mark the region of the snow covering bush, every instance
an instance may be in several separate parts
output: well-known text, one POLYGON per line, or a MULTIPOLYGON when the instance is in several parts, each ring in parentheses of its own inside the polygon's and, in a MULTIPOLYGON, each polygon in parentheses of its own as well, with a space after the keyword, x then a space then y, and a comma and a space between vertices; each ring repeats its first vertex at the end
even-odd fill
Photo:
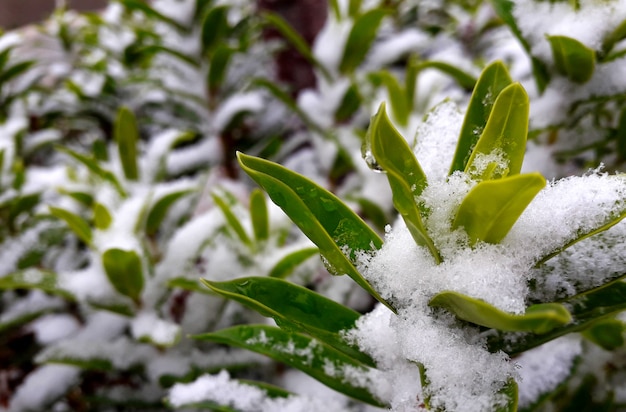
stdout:
POLYGON ((0 343, 0 409, 12 411, 79 410, 359 411, 618 410, 626 407, 624 322, 626 259, 626 177, 618 172, 626 158, 625 62, 626 10, 623 1, 398 1, 329 0, 325 23, 311 45, 288 20, 295 15, 269 3, 246 0, 114 0, 101 12, 87 15, 59 8, 45 23, 0 35, 0 343), (280 79, 283 50, 291 49, 309 64, 315 84, 301 89, 280 79))

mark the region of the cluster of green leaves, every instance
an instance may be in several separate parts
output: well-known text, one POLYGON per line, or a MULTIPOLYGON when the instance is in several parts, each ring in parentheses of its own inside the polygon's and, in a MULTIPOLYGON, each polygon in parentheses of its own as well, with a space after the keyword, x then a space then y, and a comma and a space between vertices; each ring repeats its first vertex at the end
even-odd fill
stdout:
MULTIPOLYGON (((462 227, 468 236, 470 246, 480 242, 497 244, 504 238, 526 207, 547 182, 539 173, 520 174, 527 134, 529 101, 524 89, 517 83, 513 83, 502 63, 496 62, 486 68, 477 83, 469 105, 450 172, 462 171, 477 183, 463 200, 450 225, 451 230, 462 227), (507 167, 493 163, 479 169, 475 164, 476 157, 497 151, 507 167)), ((330 361, 335 365, 351 365, 365 370, 375 366, 367 355, 342 340, 340 331, 352 328, 360 315, 311 291, 286 282, 254 277, 225 282, 203 281, 211 290, 242 303, 275 320, 278 327, 243 325, 196 337, 256 351, 295 367, 344 394, 374 405, 380 404, 373 396, 320 366, 330 361), (310 358, 294 357, 286 347, 292 341, 319 348, 310 358), (252 339, 263 334, 270 339, 252 339), (277 299, 278 294, 290 299, 277 299)), ((445 308, 463 321, 493 330, 490 350, 515 355, 570 332, 585 330, 590 339, 607 345, 622 334, 623 326, 605 318, 624 310, 620 292, 624 284, 618 279, 597 289, 577 291, 575 295, 562 302, 538 302, 528 307, 525 314, 513 315, 502 311, 484 301, 452 291, 442 291, 431 298, 429 306, 445 308)), ((271 198, 319 248, 332 273, 339 275, 346 274, 384 305, 395 311, 393 303, 383 300, 356 268, 354 251, 374 252, 382 246, 382 240, 336 196, 302 176, 272 162, 240 154, 239 161, 244 170, 265 189, 271 198)), ((385 171, 393 194, 394 207, 403 219, 417 245, 427 248, 438 263, 443 260, 424 223, 429 210, 416 201, 428 182, 411 148, 389 120, 383 104, 372 119, 365 143, 379 168, 385 171)), ((559 251, 614 224, 622 218, 623 214, 559 247, 559 251)), ((517 402, 512 381, 506 392, 511 400, 505 410, 515 410, 517 402)), ((424 384, 428 385, 427 371, 423 371, 424 384)), ((546 257, 556 251, 546 251, 546 257)))

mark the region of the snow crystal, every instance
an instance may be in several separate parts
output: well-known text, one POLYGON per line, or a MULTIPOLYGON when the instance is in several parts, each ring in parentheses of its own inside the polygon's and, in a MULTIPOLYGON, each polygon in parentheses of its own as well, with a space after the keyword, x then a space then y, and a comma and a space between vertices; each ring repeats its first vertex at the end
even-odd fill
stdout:
POLYGON ((528 407, 543 394, 552 391, 571 374, 575 359, 582 352, 581 339, 579 335, 568 335, 551 341, 531 350, 525 352, 514 360, 517 364, 520 377, 518 384, 519 392, 519 403, 521 407, 528 407))

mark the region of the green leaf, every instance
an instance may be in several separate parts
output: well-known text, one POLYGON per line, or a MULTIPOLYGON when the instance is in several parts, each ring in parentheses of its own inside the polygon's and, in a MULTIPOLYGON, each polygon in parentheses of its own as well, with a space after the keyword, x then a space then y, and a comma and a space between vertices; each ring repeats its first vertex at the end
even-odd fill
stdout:
POLYGON ((215 296, 215 294, 212 290, 208 289, 202 285, 198 279, 191 279, 183 277, 175 277, 177 278, 170 279, 167 284, 168 288, 178 288, 183 289, 188 291, 197 292, 201 293, 215 296))
POLYGON ((101 230, 105 230, 109 227, 112 222, 112 217, 107 208, 103 205, 99 203, 95 203, 93 211, 94 215, 94 223, 97 229, 101 230))
POLYGON ((472 246, 477 240, 497 244, 506 236, 519 217, 534 198, 546 185, 545 178, 538 173, 530 173, 505 178, 498 180, 489 180, 478 183, 464 198, 458 210, 452 225, 452 230, 462 226, 469 236, 472 246))
POLYGON ((49 206, 50 211, 52 215, 66 222, 72 231, 87 245, 91 245, 92 239, 93 238, 91 228, 87 222, 81 217, 75 214, 64 209, 59 208, 51 206, 49 206))
POLYGON ((391 123, 385 111, 385 104, 382 103, 377 113, 372 119, 365 140, 365 144, 370 150, 376 162, 386 173, 392 190, 394 207, 400 213, 416 243, 428 248, 437 263, 442 261, 441 257, 423 224, 421 214, 426 212, 419 209, 416 199, 427 185, 426 177, 410 147, 406 141, 399 133, 391 123))
POLYGON ((290 253, 281 259, 269 272, 269 277, 283 279, 289 276, 294 270, 298 266, 303 262, 319 253, 319 249, 315 247, 296 250, 295 252, 290 253))
POLYGON ((208 70, 207 80, 210 91, 215 92, 220 88, 226 77, 228 66, 232 56, 236 51, 224 44, 218 44, 216 47, 210 62, 209 71, 208 70))
POLYGON ((106 275, 116 291, 125 296, 127 296, 137 303, 140 301, 140 295, 144 285, 144 281, 142 264, 140 256, 134 251, 130 250, 129 251, 116 248, 112 248, 104 252, 102 256, 102 260, 106 275))
POLYGON ((305 39, 278 14, 269 12, 263 12, 261 15, 264 20, 270 25, 274 27, 310 64, 320 71, 320 72, 327 80, 331 80, 332 78, 326 67, 321 64, 312 53, 310 48, 305 39))
POLYGON ((463 124, 461 130, 456 150, 450 171, 450 175, 456 171, 464 171, 471 156, 473 148, 482 134, 491 113, 495 100, 504 88, 513 83, 506 68, 502 62, 496 61, 485 68, 482 73, 477 82, 471 97, 463 124))
POLYGON ((257 241, 261 242, 267 240, 269 237, 269 218, 267 206, 263 191, 256 189, 252 191, 250 198, 250 211, 253 229, 257 241))
POLYGON ((475 147, 467 163, 465 171, 479 180, 495 179, 515 175, 520 173, 525 151, 528 127, 529 105, 529 99, 523 87, 518 83, 514 83, 503 89, 496 99, 492 110, 484 130, 475 147), (476 163, 478 155, 489 155, 494 154, 502 158, 503 166, 499 166, 492 162, 490 166, 479 168, 476 163))
POLYGON ((583 332, 583 336, 600 346, 604 349, 609 351, 617 349, 624 345, 624 323, 619 320, 612 318, 602 319, 594 323, 583 332))
POLYGON ((501 19, 510 27, 511 31, 528 54, 531 60, 533 76, 534 76, 537 87, 540 93, 543 92, 550 81, 549 71, 544 63, 531 54, 531 47, 528 41, 523 36, 515 20, 513 13, 514 2, 511 0, 492 0, 494 10, 501 19))
POLYGON ((293 331, 308 334, 331 346, 349 356, 369 366, 375 366, 371 358, 345 342, 338 334, 343 330, 351 330, 361 315, 355 311, 308 289, 280 279, 261 277, 248 277, 226 282, 212 282, 205 279, 201 280, 204 284, 216 293, 240 303, 256 311, 262 315, 273 318, 278 326, 288 331, 293 331))
POLYGON ((68 155, 84 165, 93 173, 97 176, 103 180, 108 182, 113 185, 122 198, 127 196, 123 188, 115 176, 109 171, 104 169, 99 165, 97 161, 93 159, 81 154, 74 151, 61 146, 56 146, 56 149, 68 155))
POLYGON ((370 78, 375 79, 375 83, 381 83, 386 87, 389 98, 391 109, 393 116, 402 126, 406 126, 408 122, 410 114, 412 103, 407 97, 406 93, 398 81, 398 79, 390 73, 386 71, 381 71, 379 72, 370 74, 370 78))
POLYGON ((507 403, 504 405, 499 404, 498 406, 493 409, 497 412, 518 412, 518 391, 519 393, 517 382, 513 379, 509 379, 505 385, 498 392, 498 394, 503 395, 507 399, 507 403))
POLYGON ((30 268, 23 271, 12 273, 0 278, 0 290, 31 289, 38 289, 50 294, 56 295, 70 301, 75 301, 75 297, 68 291, 59 287, 57 281, 57 275, 49 271, 30 268))
POLYGON ((234 214, 229 205, 221 197, 214 193, 213 192, 212 197, 215 203, 220 209, 224 215, 228 224, 233 230, 237 236, 244 244, 248 246, 252 246, 252 241, 239 221, 238 217, 234 214))
POLYGON ((346 379, 344 371, 349 368, 356 374, 360 369, 364 375, 369 371, 367 367, 335 349, 325 344, 300 333, 291 333, 272 326, 260 325, 240 325, 216 332, 193 336, 195 339, 204 340, 244 348, 265 355, 285 364, 300 370, 329 387, 348 396, 366 403, 380 407, 384 406, 368 392, 365 388, 353 385, 346 379))
POLYGON ((601 49, 602 51, 600 60, 603 61, 607 57, 612 50, 615 45, 626 37, 626 20, 623 20, 621 24, 619 24, 617 28, 604 38, 601 49))
POLYGON ((335 112, 334 117, 336 123, 340 123, 348 121, 361 107, 362 102, 362 98, 359 92, 358 87, 352 84, 346 91, 339 106, 335 112))
POLYGON ((558 303, 548 303, 532 305, 526 311, 525 315, 514 315, 503 311, 483 301, 452 291, 444 291, 434 296, 428 304, 433 307, 441 307, 447 309, 461 319, 478 325, 505 331, 529 331, 539 334, 544 334, 558 327, 568 324, 572 319, 570 314, 564 306, 558 303))
POLYGON ((595 69, 595 51, 589 48, 575 39, 564 36, 548 36, 547 38, 551 46, 554 61, 557 71, 575 83, 585 83, 590 80, 595 69))
POLYGON ((378 300, 393 310, 371 286, 356 269, 356 252, 378 250, 382 245, 382 240, 371 228, 335 195, 306 178, 275 163, 237 152, 240 165, 248 175, 266 190, 273 202, 281 208, 313 243, 317 245, 331 272, 335 274, 346 274, 378 300))
POLYGON ((202 23, 202 31, 201 35, 202 45, 204 53, 211 53, 219 44, 223 42, 230 29, 228 22, 228 12, 229 6, 223 5, 222 6, 214 7, 207 13, 202 23))
POLYGON ((152 236, 156 234, 170 207, 179 199, 186 195, 194 192, 193 188, 186 190, 182 190, 170 193, 162 197, 157 201, 154 204, 149 210, 146 221, 146 232, 148 236, 152 236))
POLYGON ((376 8, 368 11, 357 18, 350 32, 345 45, 343 54, 339 69, 341 73, 350 74, 362 63, 370 49, 370 47, 376 36, 380 24, 389 11, 381 8, 376 8))
POLYGON ((569 333, 582 331, 598 321, 626 310, 626 284, 622 278, 561 301, 562 304, 567 306, 572 316, 572 322, 553 329, 547 333, 542 334, 528 333, 517 333, 513 334, 495 331, 488 339, 488 345, 490 352, 502 350, 513 356, 569 333))
POLYGON ((132 111, 126 107, 120 107, 115 120, 114 139, 118 146, 119 155, 126 178, 135 182, 139 178, 137 145, 139 140, 139 134, 135 117, 132 111))
POLYGON ((15 64, 9 67, 5 70, 0 73, 0 88, 5 83, 19 76, 24 73, 34 65, 36 61, 26 61, 15 64))
POLYGON ((476 78, 469 74, 459 69, 455 66, 444 62, 439 61, 435 61, 429 60, 418 64, 417 69, 421 71, 428 68, 435 69, 444 73, 452 77, 460 86, 468 91, 473 90, 477 82, 476 78))

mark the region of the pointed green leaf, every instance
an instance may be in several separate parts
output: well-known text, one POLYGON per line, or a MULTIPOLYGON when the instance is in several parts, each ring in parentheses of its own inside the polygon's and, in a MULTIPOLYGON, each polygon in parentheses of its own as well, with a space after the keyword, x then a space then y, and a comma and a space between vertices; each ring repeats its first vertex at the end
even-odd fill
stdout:
POLYGON ((272 201, 282 209, 313 243, 317 245, 331 272, 339 275, 346 274, 378 300, 391 308, 355 268, 356 260, 356 252, 378 250, 382 245, 382 240, 371 228, 335 195, 306 178, 272 162, 238 153, 238 158, 241 166, 248 175, 266 190, 272 201))
POLYGON ((226 202, 226 201, 216 194, 214 193, 212 197, 215 203, 220 209, 224 215, 228 224, 233 230, 237 236, 245 245, 249 246, 253 245, 250 238, 241 224, 238 217, 234 214, 230 206, 226 202))
POLYGON ((128 296, 136 302, 140 301, 140 294, 144 285, 144 281, 142 264, 140 256, 134 251, 130 250, 124 250, 116 248, 112 248, 104 252, 102 256, 102 261, 106 274, 114 289, 124 296, 128 296))
POLYGON ((546 185, 545 178, 538 173, 530 173, 505 178, 498 180, 489 180, 478 183, 464 198, 458 210, 452 225, 453 230, 463 226, 469 237, 472 245, 479 240, 490 243, 498 243, 505 237, 519 217, 534 198, 546 185))
POLYGON ((146 234, 149 236, 156 234, 168 211, 175 202, 186 195, 194 192, 194 190, 190 189, 188 190, 182 190, 170 193, 158 199, 150 209, 147 216, 146 223, 146 234))
POLYGON ((319 249, 315 247, 300 249, 285 256, 270 270, 269 277, 284 279, 292 273, 296 267, 306 260, 318 254, 319 254, 319 249))
POLYGON ((579 83, 585 83, 591 79, 595 68, 595 51, 589 48, 575 39, 564 36, 548 36, 552 51, 555 66, 558 72, 574 82, 579 83))
POLYGON ((222 42, 227 35, 230 28, 228 22, 228 12, 229 6, 223 5, 221 6, 213 7, 206 15, 202 23, 202 31, 201 36, 203 51, 206 53, 210 53, 222 42))
MULTIPOLYGON (((417 204, 416 199, 427 185, 426 177, 409 145, 391 123, 385 111, 385 104, 382 103, 377 114, 372 119, 368 131, 365 144, 370 150, 376 162, 386 173, 392 190, 394 207, 398 210, 417 244, 428 247, 435 260, 440 264, 441 258, 439 253, 423 225, 421 214, 424 213, 417 204)), ((366 148, 366 160, 368 155, 366 148)))
POLYGON ((99 165, 97 161, 93 159, 81 154, 74 151, 61 146, 57 146, 56 149, 68 155, 84 165, 93 173, 100 178, 105 181, 111 183, 120 195, 120 196, 125 197, 126 195, 125 191, 117 179, 114 174, 109 171, 104 169, 99 165))
POLYGON ((213 92, 218 90, 226 78, 227 71, 231 58, 234 54, 235 50, 223 44, 219 44, 216 48, 211 59, 207 79, 209 90, 213 92))
POLYGON ((75 301, 75 297, 69 292, 58 285, 56 273, 51 272, 44 270, 30 268, 23 271, 15 272, 0 278, 0 290, 31 289, 38 289, 50 294, 56 295, 70 301, 75 301))
POLYGON ((556 303, 537 304, 529 307, 524 315, 516 315, 505 312, 483 301, 452 291, 444 291, 434 296, 429 303, 430 306, 444 308, 455 314, 458 318, 478 325, 505 331, 529 331, 540 334, 546 333, 560 326, 568 324, 572 319, 570 313, 563 305, 556 303))
POLYGON ((383 406, 367 389, 352 384, 345 376, 345 371, 349 369, 353 374, 361 369, 365 377, 369 368, 326 344, 299 333, 291 333, 275 327, 262 325, 241 325, 211 333, 193 336, 195 339, 204 340, 244 348, 267 356, 300 370, 329 387, 350 397, 375 406, 383 406))
POLYGON ((601 61, 608 57, 610 53, 615 45, 626 37, 626 20, 623 20, 611 33, 604 38, 601 49, 601 61))
POLYGON ((503 89, 496 99, 492 110, 484 130, 470 156, 465 171, 476 178, 481 180, 496 179, 521 173, 520 172, 525 152, 528 127, 529 107, 529 99, 523 87, 518 83, 514 83, 503 89), (490 163, 487 167, 482 166, 478 160, 478 155, 495 155, 499 157, 502 164, 490 163))
POLYGON ((423 70, 428 68, 435 69, 452 77, 460 86, 468 91, 473 90, 475 86, 477 81, 475 77, 467 73, 453 65, 443 62, 430 60, 420 63, 417 68, 419 70, 423 70))
POLYGON ((504 64, 500 61, 496 61, 485 68, 482 73, 477 82, 471 97, 461 130, 456 150, 450 171, 450 175, 456 171, 464 171, 471 156, 474 147, 482 134, 491 113, 495 100, 504 88, 511 84, 512 81, 504 64))
POLYGON ((125 175, 127 179, 135 181, 139 179, 138 160, 138 154, 137 147, 139 140, 139 133, 137 127, 135 116, 131 110, 125 107, 121 107, 118 111, 117 116, 115 121, 114 138, 118 146, 119 155, 125 175))
POLYGON ((623 346, 624 344, 624 323, 617 319, 611 318, 606 318, 594 323, 583 332, 583 336, 600 346, 606 350, 614 350, 623 346))
POLYGON ((105 230, 109 227, 112 222, 112 217, 107 208, 103 205, 99 203, 95 203, 93 211, 94 215, 94 223, 97 229, 101 230, 105 230))
POLYGON ((252 191, 250 198, 250 211, 253 229, 257 241, 264 241, 268 239, 269 235, 269 216, 264 194, 260 189, 256 189, 252 191))
POLYGON ((340 72, 346 74, 350 74, 362 63, 370 49, 370 47, 376 36, 380 24, 389 11, 381 8, 376 8, 370 10, 358 17, 350 32, 344 48, 343 56, 339 68, 340 72))
POLYGON ((226 282, 212 282, 205 279, 200 279, 204 284, 216 293, 245 305, 265 316, 273 318, 278 326, 286 330, 309 334, 351 357, 370 366, 375 366, 371 358, 345 342, 338 334, 343 330, 348 330, 354 327, 356 321, 361 315, 355 311, 308 289, 280 279, 261 277, 248 277, 226 282))
POLYGON ((399 82, 397 78, 387 71, 382 71, 380 72, 370 74, 370 77, 377 83, 381 83, 386 87, 393 116, 402 126, 406 126, 409 119, 411 107, 411 103, 408 99, 406 94, 399 82))
POLYGON ((490 351, 502 350, 513 356, 569 333, 580 332, 602 319, 605 319, 626 310, 626 284, 623 277, 578 295, 566 299, 560 302, 567 306, 572 316, 572 322, 556 328, 544 334, 526 333, 518 333, 512 334, 501 331, 495 331, 488 339, 488 346, 490 351))
POLYGON ((75 214, 64 209, 54 207, 50 206, 49 208, 52 215, 66 222, 72 231, 87 245, 91 245, 92 239, 92 233, 91 228, 87 222, 81 217, 75 214))
POLYGON ((330 81, 332 77, 325 66, 320 63, 312 52, 305 39, 284 19, 279 14, 268 12, 263 12, 262 16, 268 24, 274 27, 296 50, 303 57, 312 65, 319 70, 326 79, 330 81))

